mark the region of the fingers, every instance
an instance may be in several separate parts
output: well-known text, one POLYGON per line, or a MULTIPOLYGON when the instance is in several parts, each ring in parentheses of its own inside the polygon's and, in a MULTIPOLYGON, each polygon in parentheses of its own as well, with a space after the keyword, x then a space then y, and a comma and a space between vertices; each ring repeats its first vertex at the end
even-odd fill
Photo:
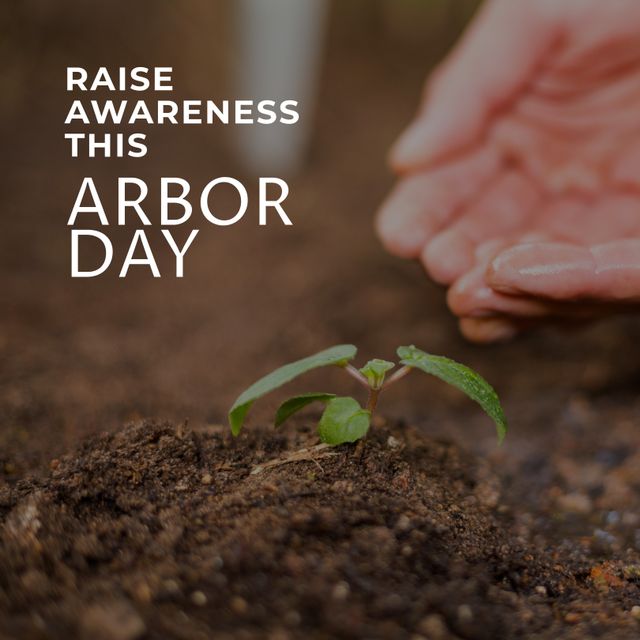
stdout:
POLYGON ((477 201, 472 204, 448 227, 436 235, 425 247, 421 255, 421 259, 430 276, 437 282, 444 284, 451 284, 471 268, 475 261, 474 252, 481 243, 490 238, 499 238, 521 231, 541 197, 530 181, 522 174, 512 170, 494 181, 477 201))
POLYGON ((455 50, 446 61, 429 87, 426 101, 416 119, 398 140, 391 154, 391 164, 399 172, 430 164, 478 140, 483 134, 493 112, 509 101, 531 80, 531 76, 560 33, 560 24, 549 23, 536 8, 536 3, 495 0, 485 5, 455 50))
POLYGON ((507 244, 507 240, 486 242, 476 250, 477 263, 475 267, 459 279, 449 290, 447 298, 448 304, 452 312, 460 317, 459 327, 462 333, 468 340, 478 343, 487 343, 508 341, 524 330, 536 324, 539 319, 549 314, 548 303, 523 297, 502 294, 491 289, 485 282, 485 274, 487 265, 495 254, 503 249, 507 244))
MULTIPOLYGON (((542 317, 549 314, 549 302, 526 297, 504 294, 493 289, 486 283, 486 271, 493 258, 500 253, 511 244, 507 239, 495 241, 489 241, 479 246, 476 252, 476 263, 473 268, 456 280, 449 290, 447 296, 448 305, 451 311, 459 317, 480 318, 488 319, 497 315, 523 318, 528 317, 542 317)), ((537 240, 542 236, 522 236, 522 242, 531 242, 537 240)))
MULTIPOLYGON (((522 237, 523 244, 508 248, 508 240, 487 242, 476 250, 477 263, 474 267, 455 282, 448 292, 447 301, 452 312, 460 317, 460 328, 464 336, 471 341, 481 343, 499 342, 509 340, 521 333, 546 324, 563 327, 578 327, 589 321, 622 311, 640 308, 640 286, 630 285, 626 277, 622 277, 623 287, 617 277, 602 282, 599 286, 606 290, 597 297, 594 289, 577 296, 566 290, 555 298, 536 290, 508 287, 498 291, 487 283, 487 264, 490 274, 494 264, 515 249, 532 252, 539 251, 541 247, 571 247, 571 253, 592 252, 596 265, 605 270, 613 264, 617 270, 623 265, 640 270, 640 240, 611 243, 595 247, 590 250, 571 245, 549 242, 548 237, 539 234, 522 237)), ((635 282, 640 285, 640 275, 635 282)))
POLYGON ((595 300, 634 303, 640 301, 640 238, 632 238, 593 246, 589 248, 565 243, 534 243, 514 246, 498 254, 492 261, 487 271, 487 283, 497 292, 518 295, 536 296, 544 299, 564 301, 579 300, 595 300))
POLYGON ((498 151, 493 148, 486 147, 469 154, 461 159, 436 169, 416 173, 401 180, 381 207, 377 215, 376 224, 377 233, 385 246, 390 252, 401 257, 412 258, 418 257, 426 243, 450 221, 470 199, 475 197, 496 174, 499 167, 498 151))
POLYGON ((512 339, 519 333, 521 329, 518 323, 507 318, 496 317, 479 319, 473 318, 464 318, 459 321, 459 328, 464 337, 470 341, 481 344, 504 342, 512 339))
POLYGON ((497 316, 490 318, 467 318, 460 320, 459 325, 461 332, 469 341, 481 344, 504 342, 508 341, 523 333, 527 332, 545 325, 552 325, 554 328, 572 333, 588 324, 590 319, 567 317, 550 317, 542 321, 534 319, 526 319, 497 316))
POLYGON ((447 303, 452 312, 459 317, 480 318, 489 318, 497 315, 524 318, 539 318, 549 315, 551 310, 548 302, 522 296, 504 294, 491 288, 486 282, 485 275, 486 269, 485 265, 479 265, 460 278, 449 290, 447 294, 447 303))

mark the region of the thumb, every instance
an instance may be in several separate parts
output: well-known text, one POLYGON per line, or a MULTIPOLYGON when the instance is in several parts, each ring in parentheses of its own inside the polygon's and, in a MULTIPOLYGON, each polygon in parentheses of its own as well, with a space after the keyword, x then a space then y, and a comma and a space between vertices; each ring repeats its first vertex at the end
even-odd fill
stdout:
POLYGON ((398 140, 391 153, 391 164, 395 170, 404 171, 429 164, 476 141, 486 128, 493 112, 514 97, 528 82, 535 69, 550 49, 560 32, 560 21, 544 17, 537 3, 514 0, 490 0, 470 26, 460 42, 429 83, 425 101, 415 120, 398 140))

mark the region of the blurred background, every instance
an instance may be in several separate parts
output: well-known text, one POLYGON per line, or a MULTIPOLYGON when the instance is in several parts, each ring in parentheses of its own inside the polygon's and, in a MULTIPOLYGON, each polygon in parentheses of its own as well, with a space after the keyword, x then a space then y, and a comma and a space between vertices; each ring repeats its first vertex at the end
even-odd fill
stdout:
MULTIPOLYGON (((393 181, 384 164, 387 149, 414 112, 427 74, 451 46, 479 4, 474 0, 232 0, 150 0, 89 3, 76 0, 5 0, 0 6, 0 134, 2 138, 0 201, 3 222, 0 237, 0 478, 11 479, 46 469, 50 459, 74 447, 82 437, 149 416, 201 425, 222 423, 233 397, 250 382, 277 365, 339 342, 357 343, 363 361, 372 356, 393 358, 396 345, 410 343, 464 360, 487 376, 503 396, 513 429, 506 448, 496 452, 491 424, 470 402, 435 382, 412 379, 389 394, 383 413, 423 425, 429 432, 468 442, 469 448, 506 462, 516 475, 524 460, 539 478, 550 454, 564 450, 591 459, 598 450, 638 445, 640 365, 627 355, 640 336, 637 319, 615 319, 570 336, 548 330, 506 346, 479 348, 464 343, 445 305, 443 291, 426 280, 419 265, 386 256, 373 234, 371 218, 393 181), (289 128, 198 126, 135 127, 149 134, 149 155, 142 159, 71 159, 64 137, 64 119, 72 98, 64 90, 66 66, 173 66, 174 99, 300 98, 303 118, 299 126, 289 128), (223 229, 204 224, 185 262, 185 279, 175 279, 172 255, 152 232, 163 278, 154 281, 147 269, 133 269, 124 281, 116 277, 133 232, 132 228, 110 229, 116 248, 113 267, 98 279, 74 280, 69 277, 69 231, 65 224, 83 176, 93 176, 109 213, 114 209, 117 176, 138 176, 150 184, 150 213, 155 221, 160 176, 188 178, 195 193, 216 176, 235 176, 251 188, 250 211, 239 225, 223 229), (257 227, 256 174, 286 177, 291 189, 286 209, 295 226, 257 227), (607 442, 597 436, 606 425, 607 442)), ((351 390, 349 380, 322 372, 323 388, 351 390)), ((278 397, 252 413, 253 424, 266 420, 278 397)))

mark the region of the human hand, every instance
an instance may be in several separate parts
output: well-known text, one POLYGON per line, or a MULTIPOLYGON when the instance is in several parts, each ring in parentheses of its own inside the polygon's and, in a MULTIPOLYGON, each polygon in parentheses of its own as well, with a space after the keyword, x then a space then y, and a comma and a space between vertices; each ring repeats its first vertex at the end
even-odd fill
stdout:
POLYGON ((378 215, 378 231, 388 250, 405 257, 419 257, 434 280, 450 286, 448 300, 452 309, 461 319, 461 330, 472 340, 487 341, 510 337, 521 329, 551 319, 582 320, 640 303, 640 170, 640 33, 640 4, 635 0, 563 0, 490 0, 458 47, 430 81, 422 110, 392 152, 392 164, 402 177, 378 215))

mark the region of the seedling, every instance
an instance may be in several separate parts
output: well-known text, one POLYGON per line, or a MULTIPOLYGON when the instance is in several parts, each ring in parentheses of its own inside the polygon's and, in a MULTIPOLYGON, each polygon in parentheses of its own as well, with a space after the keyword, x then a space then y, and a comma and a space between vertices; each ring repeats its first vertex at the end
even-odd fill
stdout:
POLYGON ((350 364, 358 351, 354 345, 338 345, 279 368, 254 383, 237 398, 229 412, 229 421, 233 435, 238 436, 246 415, 254 401, 310 370, 328 366, 339 366, 368 389, 368 398, 364 409, 353 397, 340 397, 330 393, 315 392, 299 395, 286 400, 276 412, 275 425, 279 426, 292 415, 313 402, 325 403, 325 409, 318 424, 318 432, 323 443, 334 445, 356 441, 365 436, 368 430, 381 393, 415 369, 436 377, 458 388, 478 403, 495 422, 499 443, 504 439, 507 429, 507 423, 497 394, 485 379, 468 367, 446 357, 429 354, 413 346, 399 347, 397 351, 401 367, 388 377, 388 373, 395 367, 395 363, 379 359, 370 360, 359 370, 350 364))

